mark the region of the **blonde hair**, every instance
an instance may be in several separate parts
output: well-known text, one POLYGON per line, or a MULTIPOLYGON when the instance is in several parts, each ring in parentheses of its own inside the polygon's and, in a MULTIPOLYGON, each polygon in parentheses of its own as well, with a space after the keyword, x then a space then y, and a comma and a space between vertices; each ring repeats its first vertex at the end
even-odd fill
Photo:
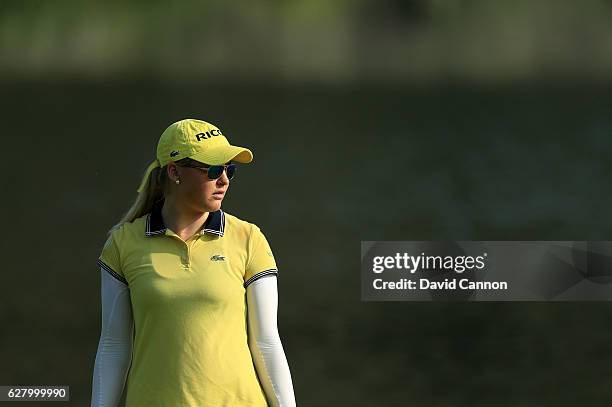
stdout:
MULTIPOLYGON (((140 193, 138 195, 135 201, 123 216, 118 223, 113 226, 107 233, 109 237, 113 231, 120 228, 125 223, 131 222, 140 217, 151 212, 154 203, 165 197, 165 186, 167 179, 167 165, 163 167, 157 167, 152 170, 147 182, 146 188, 140 193)), ((146 172, 143 176, 146 176, 146 172)))

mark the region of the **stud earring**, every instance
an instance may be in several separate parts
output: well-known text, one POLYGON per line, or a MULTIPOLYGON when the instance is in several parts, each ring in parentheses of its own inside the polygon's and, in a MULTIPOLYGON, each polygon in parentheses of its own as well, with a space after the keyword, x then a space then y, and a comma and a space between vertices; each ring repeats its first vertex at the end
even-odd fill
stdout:
POLYGON ((180 180, 178 178, 175 182, 177 185, 180 184, 180 180))

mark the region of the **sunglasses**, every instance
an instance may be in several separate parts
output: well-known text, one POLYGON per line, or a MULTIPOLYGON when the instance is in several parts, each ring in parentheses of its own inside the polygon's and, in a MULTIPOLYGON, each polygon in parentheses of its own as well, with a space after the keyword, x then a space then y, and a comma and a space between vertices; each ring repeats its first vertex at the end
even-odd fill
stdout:
POLYGON ((197 169, 205 173, 210 180, 214 180, 219 178, 222 174, 225 169, 228 179, 231 180, 234 178, 236 170, 236 164, 229 164, 227 165, 214 165, 206 167, 199 166, 193 165, 179 165, 183 167, 193 168, 197 169))

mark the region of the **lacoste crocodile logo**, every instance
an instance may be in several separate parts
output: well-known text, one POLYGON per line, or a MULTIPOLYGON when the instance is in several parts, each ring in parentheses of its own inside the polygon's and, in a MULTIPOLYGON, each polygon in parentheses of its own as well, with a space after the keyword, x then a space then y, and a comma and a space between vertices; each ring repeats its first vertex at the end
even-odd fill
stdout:
POLYGON ((170 157, 174 157, 178 155, 179 153, 179 151, 175 151, 177 150, 173 151, 170 153, 170 157))
POLYGON ((212 261, 225 261, 225 256, 221 255, 214 255, 209 259, 212 261))

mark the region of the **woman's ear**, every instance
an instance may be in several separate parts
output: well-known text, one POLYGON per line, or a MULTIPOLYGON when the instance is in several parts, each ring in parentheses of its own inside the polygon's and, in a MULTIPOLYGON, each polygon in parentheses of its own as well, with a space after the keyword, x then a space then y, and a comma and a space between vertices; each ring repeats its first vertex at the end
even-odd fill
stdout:
POLYGON ((180 174, 178 168, 179 167, 174 164, 174 162, 170 162, 167 166, 167 173, 168 177, 171 182, 175 182, 177 180, 175 179, 180 179, 180 174))

